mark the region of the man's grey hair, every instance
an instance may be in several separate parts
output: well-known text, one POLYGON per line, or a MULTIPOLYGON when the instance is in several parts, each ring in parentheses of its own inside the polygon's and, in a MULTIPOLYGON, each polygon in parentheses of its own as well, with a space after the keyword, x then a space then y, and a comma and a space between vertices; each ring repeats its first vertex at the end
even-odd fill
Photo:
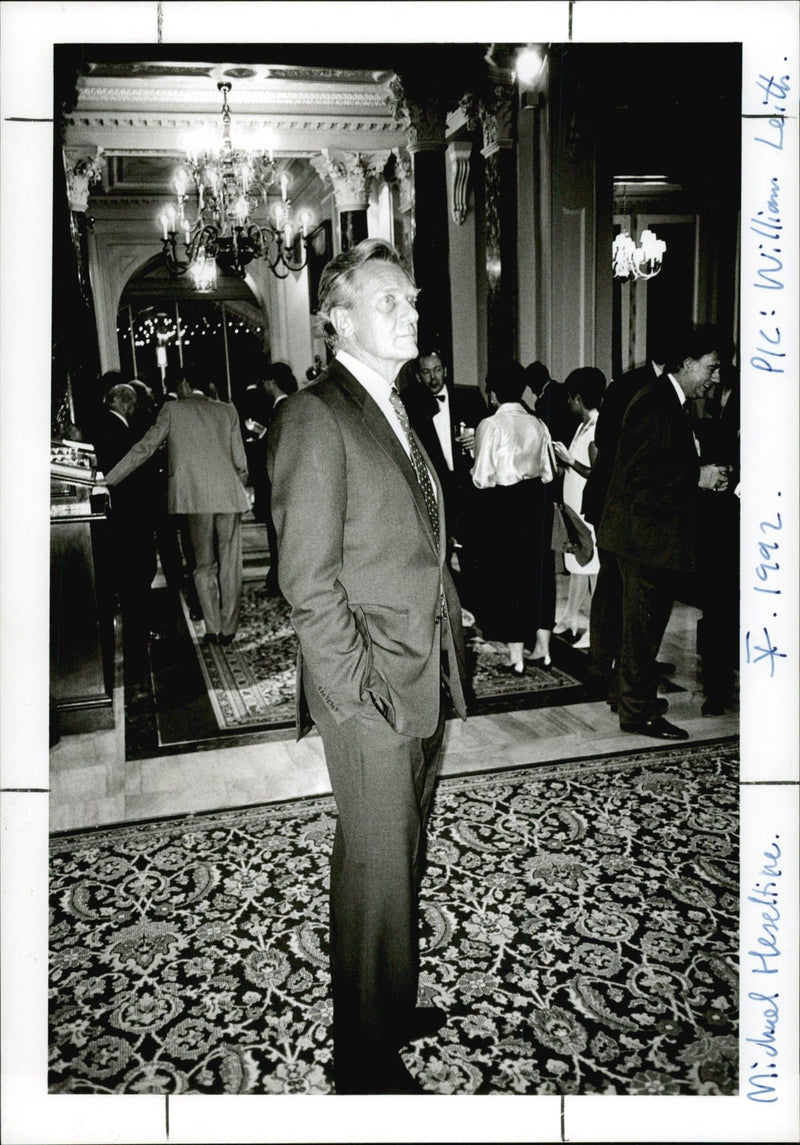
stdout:
POLYGON ((413 277, 396 248, 384 239, 368 238, 336 256, 323 268, 318 291, 318 314, 326 344, 333 349, 337 342, 337 335, 330 318, 332 310, 338 307, 350 308, 354 303, 356 291, 353 282, 356 273, 366 264, 372 261, 385 262, 399 267, 414 285, 413 277))

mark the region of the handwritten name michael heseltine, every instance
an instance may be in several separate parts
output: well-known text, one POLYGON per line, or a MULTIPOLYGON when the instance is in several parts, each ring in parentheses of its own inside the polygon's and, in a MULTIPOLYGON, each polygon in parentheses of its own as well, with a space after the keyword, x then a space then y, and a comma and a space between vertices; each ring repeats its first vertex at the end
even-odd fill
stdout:
POLYGON ((779 991, 769 992, 769 984, 778 982, 773 976, 779 973, 781 953, 779 939, 781 913, 779 907, 779 881, 783 873, 778 864, 782 854, 778 834, 763 855, 764 862, 758 874, 766 881, 755 881, 746 901, 760 908, 760 925, 753 949, 747 950, 747 958, 753 961, 746 966, 751 974, 758 977, 759 990, 748 991, 748 997, 760 1015, 757 1036, 745 1038, 747 1043, 759 1047, 758 1059, 749 1065, 749 1099, 761 1103, 772 1103, 778 1100, 776 1084, 778 1077, 778 1051, 776 1041, 776 1031, 779 1019, 779 991))

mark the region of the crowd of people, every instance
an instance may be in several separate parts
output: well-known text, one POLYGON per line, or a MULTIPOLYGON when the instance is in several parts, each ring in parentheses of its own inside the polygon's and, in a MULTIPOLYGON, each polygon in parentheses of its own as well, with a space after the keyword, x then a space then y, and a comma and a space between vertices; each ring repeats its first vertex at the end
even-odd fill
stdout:
POLYGON ((424 864, 425 828, 441 757, 446 712, 466 717, 469 682, 464 624, 508 650, 506 670, 514 676, 553 667, 553 633, 586 652, 597 695, 608 699, 623 731, 676 741, 688 734, 665 719, 666 701, 659 693, 659 650, 675 599, 702 608, 703 713, 720 712, 732 701, 737 657, 738 393, 735 375, 714 328, 672 332, 662 344, 650 344, 651 361, 609 385, 601 370, 583 366, 557 382, 542 363, 493 365, 484 387, 452 385, 443 349, 417 343, 416 287, 393 246, 371 238, 332 259, 319 280, 319 311, 331 360, 314 365, 301 389, 287 366, 271 364, 247 385, 240 409, 218 399, 202 370, 186 371, 174 400, 158 404, 140 383, 115 380, 108 387, 96 451, 110 489, 121 602, 133 634, 147 633, 146 600, 158 550, 169 585, 192 589, 208 643, 228 644, 235 636, 242 590, 241 517, 250 507, 269 532, 270 572, 261 592, 285 596, 298 640, 298 736, 315 726, 321 736, 338 813, 331 871, 331 968, 334 1009, 334 1076, 338 1093, 420 1093, 398 1051, 409 1040, 431 1034, 448 1020, 443 1010, 418 1007, 418 892, 424 864), (556 620, 557 576, 569 576, 564 609, 556 620))
MULTIPOLYGON (((580 367, 559 383, 539 360, 524 368, 512 359, 493 367, 481 388, 451 384, 443 351, 427 345, 398 374, 398 393, 410 425, 442 487, 447 564, 458 586, 464 619, 486 639, 508 647, 507 672, 522 677, 530 664, 549 669, 553 633, 588 654, 588 672, 626 729, 666 737, 682 734, 664 719, 666 700, 652 693, 671 666, 656 658, 674 599, 681 599, 702 609, 698 632, 705 696, 703 714, 719 714, 733 699, 737 658, 739 401, 737 374, 729 359, 721 360, 717 330, 706 327, 651 339, 649 361, 610 383, 596 367, 580 367), (555 592, 558 572, 568 577, 567 594, 555 592)), ((266 529, 270 562, 261 595, 280 596, 279 546, 272 513, 267 458, 268 431, 281 404, 300 387, 288 364, 263 361, 243 391, 238 406, 220 401, 213 382, 200 365, 188 367, 177 388, 160 403, 142 380, 106 374, 103 412, 95 433, 99 465, 113 491, 110 531, 113 573, 125 623, 127 672, 134 682, 147 673, 147 640, 162 634, 149 594, 159 560, 169 589, 184 592, 192 618, 205 620, 205 642, 227 644, 235 637, 242 589, 240 516, 248 510, 266 529)), ((304 379, 309 386, 324 372, 319 358, 304 379)))
POLYGON ((675 669, 657 656, 675 599, 699 607, 698 643, 704 692, 703 715, 719 714, 732 703, 738 659, 738 383, 729 355, 724 361, 717 329, 678 329, 650 343, 650 360, 610 384, 600 369, 581 366, 558 383, 540 361, 523 368, 516 360, 500 363, 486 378, 487 409, 476 389, 449 387, 443 355, 428 348, 418 358, 402 396, 412 424, 440 477, 447 514, 448 552, 465 615, 485 639, 507 646, 509 674, 523 676, 529 664, 550 668, 552 633, 587 653, 593 693, 606 698, 624 730, 663 739, 683 739, 687 733, 665 719, 667 701, 658 693, 660 681, 675 669), (561 614, 556 618, 556 574, 569 577, 561 614), (473 402, 465 412, 463 389, 473 402))
POLYGON ((227 646, 234 640, 238 625, 243 582, 241 517, 252 508, 254 518, 265 524, 273 557, 264 592, 277 593, 277 548, 270 512, 270 493, 266 467, 266 437, 278 403, 298 387, 286 363, 265 363, 253 382, 247 385, 239 406, 220 400, 214 381, 200 363, 186 366, 174 392, 168 392, 160 403, 146 383, 113 373, 104 376, 103 409, 93 435, 100 470, 111 493, 107 563, 122 613, 126 679, 132 688, 146 686, 148 641, 163 636, 164 617, 156 616, 150 591, 159 559, 167 586, 174 596, 184 593, 192 619, 204 621, 203 642, 227 646))

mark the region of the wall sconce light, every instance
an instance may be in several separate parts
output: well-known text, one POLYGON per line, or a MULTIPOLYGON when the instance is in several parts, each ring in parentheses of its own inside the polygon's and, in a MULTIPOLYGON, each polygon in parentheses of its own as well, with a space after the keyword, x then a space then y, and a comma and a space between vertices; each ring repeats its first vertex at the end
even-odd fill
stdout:
POLYGON ((546 58, 546 52, 541 45, 527 45, 517 53, 515 64, 516 76, 520 83, 528 87, 535 87, 538 80, 543 70, 546 58))

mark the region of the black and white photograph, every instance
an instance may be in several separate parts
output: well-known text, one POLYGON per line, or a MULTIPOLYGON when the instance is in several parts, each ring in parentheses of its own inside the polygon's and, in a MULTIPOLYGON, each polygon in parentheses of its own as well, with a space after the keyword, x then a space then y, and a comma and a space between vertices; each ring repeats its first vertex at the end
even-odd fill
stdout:
POLYGON ((782 1068, 797 1044, 797 234, 797 10, 791 3, 759 4, 772 35, 744 36, 753 4, 388 4, 378 25, 368 4, 7 4, 4 22, 19 43, 49 9, 60 24, 36 55, 37 100, 19 100, 25 68, 4 79, 4 243, 48 264, 36 317, 11 325, 22 281, 3 259, 4 403, 30 454, 4 430, 4 549, 16 548, 2 599, 6 690, 3 1038, 24 1043, 5 1079, 7 1141, 399 1140, 480 1140, 790 1140, 797 1128, 797 1071, 782 1068), (33 1035, 19 1035, 24 996, 10 998, 21 965, 36 966, 33 1035), (26 180, 46 184, 43 209, 26 201, 26 180), (23 653, 25 609, 36 613, 30 655, 23 653), (9 955, 9 916, 26 937, 9 955), (110 1132, 98 1096, 119 1109, 110 1132))

